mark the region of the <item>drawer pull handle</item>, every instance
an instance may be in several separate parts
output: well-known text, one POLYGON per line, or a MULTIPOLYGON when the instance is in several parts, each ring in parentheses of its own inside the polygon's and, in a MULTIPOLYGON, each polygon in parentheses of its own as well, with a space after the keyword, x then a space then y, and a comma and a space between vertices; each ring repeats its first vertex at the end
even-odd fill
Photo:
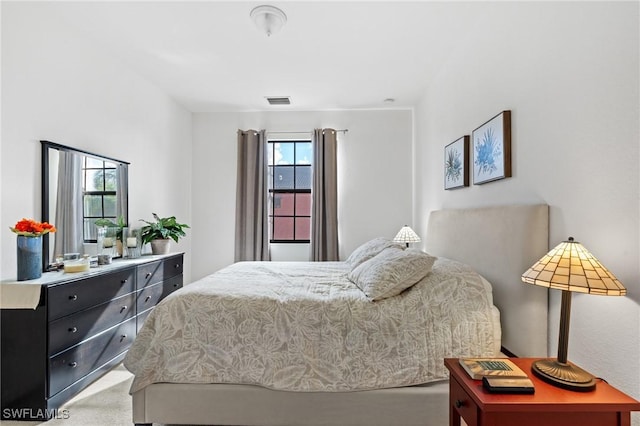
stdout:
POLYGON ((71 333, 76 333, 78 331, 77 327, 71 327, 67 330, 71 333))
POLYGON ((69 300, 77 300, 78 298, 78 296, 74 294, 74 295, 69 296, 69 300))
POLYGON ((121 335, 120 340, 120 342, 123 342, 127 337, 127 335, 121 335))
POLYGON ((152 273, 151 272, 147 272, 145 276, 146 279, 147 277, 147 279, 151 277, 152 275, 152 273))
POLYGON ((148 296, 146 297, 144 302, 146 303, 147 302, 150 300, 151 300, 152 297, 150 296, 148 296))
POLYGON ((175 264, 175 268, 179 268, 180 266, 180 264, 175 264))
POLYGON ((458 400, 456 400, 454 404, 457 409, 458 407, 458 409, 464 406, 465 405, 464 401, 458 400))
POLYGON ((69 367, 73 368, 77 367, 78 363, 76 362, 72 362, 68 364, 69 366, 69 367))
POLYGON ((173 284, 173 287, 176 288, 178 287, 178 284, 173 284))
POLYGON ((125 312, 127 310, 128 306, 125 305, 121 307, 120 312, 121 313, 125 312))

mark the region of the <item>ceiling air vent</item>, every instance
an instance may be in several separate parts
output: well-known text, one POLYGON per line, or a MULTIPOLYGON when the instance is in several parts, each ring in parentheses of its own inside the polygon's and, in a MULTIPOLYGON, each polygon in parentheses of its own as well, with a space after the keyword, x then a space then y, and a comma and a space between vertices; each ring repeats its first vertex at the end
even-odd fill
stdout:
POLYGON ((266 98, 270 105, 289 105, 291 104, 290 99, 289 97, 284 97, 280 96, 278 97, 266 97, 266 98))

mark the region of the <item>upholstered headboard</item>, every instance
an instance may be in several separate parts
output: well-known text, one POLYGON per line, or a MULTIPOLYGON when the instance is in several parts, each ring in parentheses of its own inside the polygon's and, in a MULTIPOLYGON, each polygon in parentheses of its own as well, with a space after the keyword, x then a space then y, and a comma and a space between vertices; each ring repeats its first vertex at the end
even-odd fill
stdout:
POLYGON ((430 212, 426 237, 426 252, 460 261, 473 267, 493 285, 494 303, 501 312, 502 346, 517 356, 530 357, 547 356, 547 329, 548 289, 524 284, 520 275, 548 251, 548 205, 512 205, 495 207, 452 210, 441 210, 430 212))

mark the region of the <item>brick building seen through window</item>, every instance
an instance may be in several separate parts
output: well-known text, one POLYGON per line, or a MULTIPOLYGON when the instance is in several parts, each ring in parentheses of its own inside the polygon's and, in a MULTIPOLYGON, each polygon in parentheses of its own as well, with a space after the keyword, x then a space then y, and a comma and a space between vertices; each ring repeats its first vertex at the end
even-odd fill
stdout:
POLYGON ((311 230, 312 180, 312 145, 310 140, 268 140, 269 221, 270 231, 270 243, 309 243, 311 230))

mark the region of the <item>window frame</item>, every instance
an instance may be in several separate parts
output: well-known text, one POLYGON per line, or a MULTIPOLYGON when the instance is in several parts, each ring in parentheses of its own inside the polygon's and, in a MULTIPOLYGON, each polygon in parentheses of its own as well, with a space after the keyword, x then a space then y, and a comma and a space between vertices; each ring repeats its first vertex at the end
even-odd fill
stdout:
POLYGON ((85 156, 82 161, 82 215, 83 243, 97 243, 97 239, 92 239, 87 233, 88 229, 86 225, 88 221, 95 224, 95 221, 101 219, 108 219, 117 222, 117 211, 115 212, 116 216, 105 216, 105 196, 117 196, 117 188, 113 190, 106 190, 107 184, 107 171, 113 171, 117 176, 117 165, 107 160, 85 156), (87 171, 102 171, 102 191, 86 191, 87 186, 88 175, 87 171), (100 207, 101 215, 97 216, 91 216, 86 214, 86 198, 89 196, 100 196, 100 207), (101 163, 101 167, 88 166, 89 161, 96 161, 101 163))
POLYGON ((297 218, 309 218, 309 237, 311 233, 311 218, 312 212, 311 207, 308 215, 303 215, 297 214, 296 208, 297 202, 297 194, 310 194, 311 198, 310 203, 313 203, 312 181, 313 171, 313 156, 308 164, 297 164, 297 143, 313 144, 311 139, 302 138, 288 139, 273 138, 267 140, 267 144, 272 148, 266 151, 273 156, 271 159, 267 158, 267 172, 269 177, 267 180, 267 188, 269 199, 268 213, 269 233, 269 244, 309 244, 311 239, 297 239, 296 235, 297 218), (272 187, 275 177, 275 168, 279 166, 291 166, 293 170, 293 188, 287 188, 285 189, 272 187), (275 217, 284 217, 293 219, 293 239, 277 239, 273 238, 275 231, 275 217), (292 215, 275 215, 275 196, 278 194, 293 194, 293 200, 292 215), (275 144, 293 144, 293 164, 275 164, 275 144), (310 170, 310 188, 296 188, 296 175, 299 167, 308 167, 310 170))

